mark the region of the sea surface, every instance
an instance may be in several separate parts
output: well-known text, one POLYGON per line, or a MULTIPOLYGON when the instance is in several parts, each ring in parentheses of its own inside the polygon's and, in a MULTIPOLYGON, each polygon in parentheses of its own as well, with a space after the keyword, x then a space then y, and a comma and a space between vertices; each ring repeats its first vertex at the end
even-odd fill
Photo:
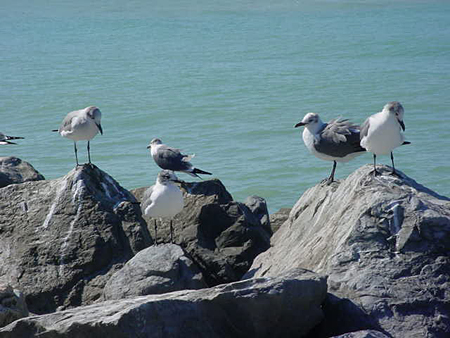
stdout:
MULTIPOLYGON (((192 161, 196 167, 211 172, 221 180, 236 200, 242 201, 251 194, 266 198, 271 213, 282 207, 291 207, 304 191, 329 175, 333 163, 317 159, 307 151, 301 138, 301 130, 292 128, 308 112, 318 112, 324 121, 341 116, 360 124, 370 115, 379 111, 388 101, 399 100, 405 108, 406 139, 413 144, 394 150, 396 168, 440 194, 450 196, 450 1, 378 0, 277 0, 236 0, 222 1, 200 0, 99 0, 0 0, 0 131, 10 135, 24 136, 17 146, 1 146, 0 156, 14 155, 29 162, 48 179, 60 178, 75 166, 73 142, 53 133, 68 112, 94 104, 101 109, 104 135, 98 135, 91 143, 92 160, 99 167, 110 174, 125 188, 130 189, 153 184, 159 170, 150 157, 146 147, 151 139, 157 137, 167 144, 197 155, 192 161)), ((342 179, 361 166, 372 162, 372 155, 367 153, 346 164, 338 164, 335 178, 342 179)), ((78 142, 80 161, 86 161, 86 142, 78 142)), ((390 164, 390 156, 378 156, 378 163, 390 164)), ((196 180, 184 174, 178 174, 181 179, 196 180)))

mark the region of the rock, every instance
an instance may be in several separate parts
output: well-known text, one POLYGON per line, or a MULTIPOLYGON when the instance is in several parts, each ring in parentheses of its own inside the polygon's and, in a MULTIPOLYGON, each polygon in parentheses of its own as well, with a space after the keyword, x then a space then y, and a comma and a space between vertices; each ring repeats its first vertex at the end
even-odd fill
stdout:
POLYGON ((270 222, 273 233, 275 233, 282 225, 282 224, 288 220, 291 209, 289 208, 281 208, 281 209, 274 213, 270 215, 270 222))
POLYGON ((15 290, 9 285, 0 285, 0 328, 7 325, 12 322, 18 319, 28 316, 28 311, 23 294, 20 292, 15 290))
POLYGON ((268 233, 272 236, 272 231, 270 221, 266 200, 258 196, 253 195, 246 198, 244 205, 248 207, 249 211, 257 218, 261 225, 266 231, 268 233))
MULTIPOLYGON (((174 234, 174 242, 182 247, 192 260, 200 267, 208 286, 240 280, 258 254, 269 248, 270 244, 270 234, 260 221, 258 215, 253 214, 248 207, 241 203, 233 201, 231 196, 219 180, 215 179, 196 183, 183 183, 181 187, 185 205, 183 210, 173 220, 174 234)), ((169 222, 158 222, 158 240, 162 239, 165 242, 170 242, 169 222)), ((145 216, 150 233, 154 233, 154 219, 145 216)), ((146 188, 140 188, 133 191, 137 199, 141 201, 142 195, 146 188)))
POLYGON ((304 337, 306 333, 322 319, 323 315, 320 305, 326 294, 326 278, 305 270, 298 270, 275 278, 261 278, 241 281, 208 289, 179 291, 160 295, 151 295, 127 299, 109 301, 40 316, 36 316, 18 320, 4 328, 0 329, 0 337, 5 338, 22 338, 35 337, 38 332, 41 338, 59 337, 90 337, 105 336, 109 338, 140 337, 226 338, 231 337, 242 338, 246 337, 275 338, 304 337))
POLYGON ((4 187, 11 184, 16 184, 31 181, 36 181, 45 179, 31 164, 16 157, 0 157, 0 188, 4 187))
POLYGON ((107 174, 94 166, 86 165, 74 169, 65 176, 55 180, 31 182, 11 185, 0 189, 0 263, 0 281, 23 291, 30 311, 38 314, 50 312, 63 308, 92 303, 101 296, 103 288, 109 277, 138 252, 152 243, 135 198, 107 174))
POLYGON ((348 333, 342 335, 331 337, 334 338, 390 338, 390 336, 386 335, 383 333, 379 331, 371 330, 364 330, 360 331, 348 333))
POLYGON ((369 173, 373 166, 367 165, 354 172, 347 179, 328 186, 320 184, 306 191, 291 211, 288 221, 272 236, 272 247, 256 258, 249 272, 245 277, 276 276, 297 267, 309 269, 328 276, 330 293, 342 301, 334 303, 340 310, 339 316, 354 318, 352 327, 346 327, 347 322, 336 323, 329 317, 338 316, 336 312, 327 315, 321 330, 315 337, 326 337, 356 330, 373 329, 384 332, 394 337, 447 337, 450 330, 450 199, 440 196, 401 173, 401 179, 388 174, 390 168, 382 167, 383 176, 374 178, 369 173), (347 300, 347 306, 338 306, 343 300, 347 300))
POLYGON ((125 266, 111 277, 104 288, 103 295, 105 300, 128 298, 132 296, 137 296, 153 294, 158 294, 187 289, 198 289, 206 287, 202 274, 190 259, 186 257, 181 247, 174 244, 166 244, 162 245, 152 246, 141 251, 125 264, 125 266))

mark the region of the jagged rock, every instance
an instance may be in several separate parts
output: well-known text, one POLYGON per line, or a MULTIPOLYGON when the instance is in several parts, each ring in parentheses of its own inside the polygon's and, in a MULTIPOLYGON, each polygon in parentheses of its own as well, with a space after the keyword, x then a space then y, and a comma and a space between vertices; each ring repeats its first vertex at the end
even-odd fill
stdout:
POLYGON ((32 338, 38 333, 40 338, 67 337, 97 337, 105 336, 109 338, 141 337, 223 338, 235 337, 240 338, 254 337, 265 338, 294 338, 304 337, 307 332, 322 319, 323 315, 320 305, 326 294, 326 278, 305 270, 299 270, 274 278, 262 278, 247 280, 200 290, 179 291, 160 295, 152 295, 135 298, 109 301, 45 315, 21 319, 0 330, 0 337, 5 338, 32 338))
POLYGON ((266 200, 259 196, 251 195, 253 196, 248 196, 244 202, 244 204, 249 210, 258 220, 263 228, 272 236, 272 231, 270 221, 266 200))
MULTIPOLYGON (((242 203, 233 201, 231 196, 219 180, 215 179, 196 183, 183 183, 181 187, 185 205, 183 210, 174 219, 174 242, 182 247, 189 256, 200 268, 208 285, 211 286, 239 280, 251 265, 254 258, 260 253, 269 248, 271 235, 262 225, 258 216, 252 213, 249 208, 242 203)), ((158 240, 170 241, 169 222, 158 222, 158 240)), ((146 188, 140 188, 132 191, 138 200, 142 200, 142 195, 146 188)), ((153 225, 154 219, 145 216, 149 230, 153 236, 153 225)))
POLYGON ((329 276, 329 291, 338 299, 329 301, 326 318, 314 337, 327 337, 357 330, 374 329, 395 337, 448 337, 450 330, 450 199, 439 195, 424 187, 402 173, 400 178, 389 175, 390 168, 382 167, 383 176, 374 178, 369 173, 373 166, 367 165, 350 175, 347 179, 329 186, 320 184, 306 191, 291 211, 289 218, 273 236, 271 249, 257 257, 246 277, 257 276, 275 276, 296 267, 303 267, 329 276), (353 318, 351 327, 346 327, 347 321, 335 321, 336 317, 353 318))
POLYGON ((383 333, 379 331, 371 330, 364 330, 360 331, 348 333, 342 335, 331 337, 334 338, 389 338, 389 336, 388 336, 383 333))
POLYGON ((0 190, 0 263, 0 281, 23 291, 30 311, 40 314, 53 311, 58 308, 88 304, 99 298, 108 278, 136 253, 152 243, 144 221, 134 197, 107 174, 94 166, 84 165, 73 170, 63 177, 55 180, 31 182, 10 185, 0 190))
POLYGON ((29 181, 33 181, 44 180, 44 176, 39 173, 31 164, 16 157, 0 157, 0 188, 7 186, 7 185, 21 183, 29 181))
POLYGON ((16 320, 28 316, 28 311, 23 294, 19 291, 15 290, 9 285, 0 285, 0 327, 3 327, 16 320))
POLYGON ((291 210, 290 208, 281 208, 281 209, 274 213, 270 215, 270 222, 273 233, 275 233, 288 218, 291 210))
POLYGON ((187 289, 196 289, 205 288, 206 284, 200 271, 188 257, 187 258, 179 245, 171 244, 152 246, 141 251, 125 264, 125 266, 111 277, 104 288, 103 295, 105 300, 128 298, 132 296, 137 296, 153 294, 158 294, 187 289))

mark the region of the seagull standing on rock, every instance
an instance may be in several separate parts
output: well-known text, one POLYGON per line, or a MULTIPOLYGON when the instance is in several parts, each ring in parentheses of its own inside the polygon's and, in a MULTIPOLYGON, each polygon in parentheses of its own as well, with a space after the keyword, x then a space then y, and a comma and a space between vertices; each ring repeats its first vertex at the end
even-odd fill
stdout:
POLYGON ((310 152, 317 157, 324 160, 333 161, 333 166, 332 171, 329 177, 322 181, 331 184, 334 180, 334 176, 337 164, 337 162, 347 162, 366 151, 360 145, 359 126, 353 124, 346 120, 334 119, 327 123, 322 122, 318 114, 314 113, 309 113, 304 116, 303 120, 294 126, 296 128, 301 126, 305 126, 303 133, 303 141, 310 152))
POLYGON ((54 130, 52 131, 57 132, 62 136, 68 138, 74 141, 74 148, 76 160, 76 166, 79 166, 77 154, 77 150, 76 141, 87 140, 88 161, 91 165, 90 150, 90 140, 96 136, 99 132, 103 135, 103 131, 101 125, 101 113, 98 107, 90 106, 83 109, 68 113, 62 122, 58 130, 54 130))
MULTIPOLYGON (((171 241, 173 244, 173 229, 172 220, 175 215, 182 211, 184 204, 182 193, 178 186, 173 182, 182 183, 173 172, 169 170, 163 170, 158 173, 156 184, 150 187, 146 190, 142 199, 141 208, 144 215, 149 216, 153 218, 166 218, 170 219, 170 227, 171 241)), ((157 224, 155 219, 154 221, 155 237, 155 244, 157 244, 157 224)))
POLYGON ((395 170, 393 153, 393 149, 404 144, 408 144, 411 142, 405 142, 402 131, 405 131, 405 125, 403 121, 404 109, 400 103, 395 101, 386 104, 381 112, 371 115, 363 124, 361 128, 361 141, 360 143, 362 147, 373 153, 374 167, 373 174, 375 176, 380 174, 376 169, 376 156, 391 153, 392 169, 392 174, 398 176, 397 172, 395 170))
POLYGON ((0 132, 0 145, 4 145, 17 144, 15 143, 10 141, 10 140, 23 139, 24 139, 23 137, 11 136, 6 135, 0 132))
POLYGON ((182 152, 178 149, 170 147, 162 143, 160 139, 156 138, 151 140, 151 141, 147 148, 151 150, 151 155, 157 165, 161 168, 167 170, 184 172, 194 177, 201 178, 197 174, 213 175, 210 173, 193 167, 193 165, 189 161, 196 155, 185 155, 180 153, 182 152))

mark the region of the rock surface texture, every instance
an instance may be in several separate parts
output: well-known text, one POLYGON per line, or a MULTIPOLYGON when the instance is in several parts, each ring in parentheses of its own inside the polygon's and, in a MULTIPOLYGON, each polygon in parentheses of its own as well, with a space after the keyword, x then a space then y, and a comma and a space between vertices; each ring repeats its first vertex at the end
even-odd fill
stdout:
POLYGON ((210 338, 248 337, 273 338, 297 338, 302 337, 323 318, 321 304, 326 296, 326 278, 311 272, 298 269, 279 277, 251 279, 201 290, 180 291, 161 295, 153 295, 105 302, 40 316, 29 317, 15 322, 0 330, 0 337, 5 338, 29 338, 38 336, 42 338, 68 337, 149 338, 157 337, 210 338))
POLYGON ((12 322, 18 319, 25 317, 29 315, 26 303, 24 297, 22 293, 15 290, 9 285, 0 285, 0 328, 7 325, 12 322))
POLYGON ((137 252, 153 243, 134 197, 106 173, 91 165, 85 165, 74 169, 65 176, 56 180, 31 182, 10 185, 0 190, 0 281, 23 291, 30 311, 39 314, 53 311, 60 307, 69 307, 92 303, 101 296, 103 288, 109 277, 137 252))
MULTIPOLYGON (((244 203, 235 202, 220 181, 216 179, 194 183, 185 183, 181 185, 184 201, 184 209, 173 220, 174 234, 174 242, 182 247, 189 256, 200 268, 209 287, 220 284, 239 280, 246 272, 257 255, 269 248, 271 231, 267 215, 267 208, 263 202, 252 197, 251 206, 255 213, 244 203), (262 219, 265 224, 260 224, 262 219)), ((162 239, 166 243, 170 242, 170 236, 169 223, 158 221, 158 240, 162 239)), ((153 234, 154 219, 145 216, 149 231, 153 234)), ((140 201, 146 188, 140 188, 132 191, 140 201)))
POLYGON ((31 181, 36 181, 45 179, 31 164, 16 157, 0 157, 0 188, 4 187, 11 184, 16 184, 31 181))
POLYGON ((165 244, 163 245, 151 246, 139 252, 130 260, 126 263, 124 267, 117 272, 110 278, 105 287, 103 293, 105 300, 128 298, 134 296, 165 293, 180 290, 205 288, 206 284, 200 271, 188 257, 186 257, 181 247, 174 244, 165 244))
POLYGON ((450 337, 450 199, 438 195, 402 174, 400 178, 388 175, 390 168, 381 168, 383 175, 375 178, 369 174, 372 166, 364 166, 350 175, 347 179, 328 186, 320 184, 306 191, 293 208, 288 219, 272 238, 272 248, 257 257, 246 277, 276 276, 297 267, 309 269, 328 276, 329 296, 323 307, 327 317, 310 337, 329 337, 347 332, 368 329, 380 331, 390 337, 450 337))

